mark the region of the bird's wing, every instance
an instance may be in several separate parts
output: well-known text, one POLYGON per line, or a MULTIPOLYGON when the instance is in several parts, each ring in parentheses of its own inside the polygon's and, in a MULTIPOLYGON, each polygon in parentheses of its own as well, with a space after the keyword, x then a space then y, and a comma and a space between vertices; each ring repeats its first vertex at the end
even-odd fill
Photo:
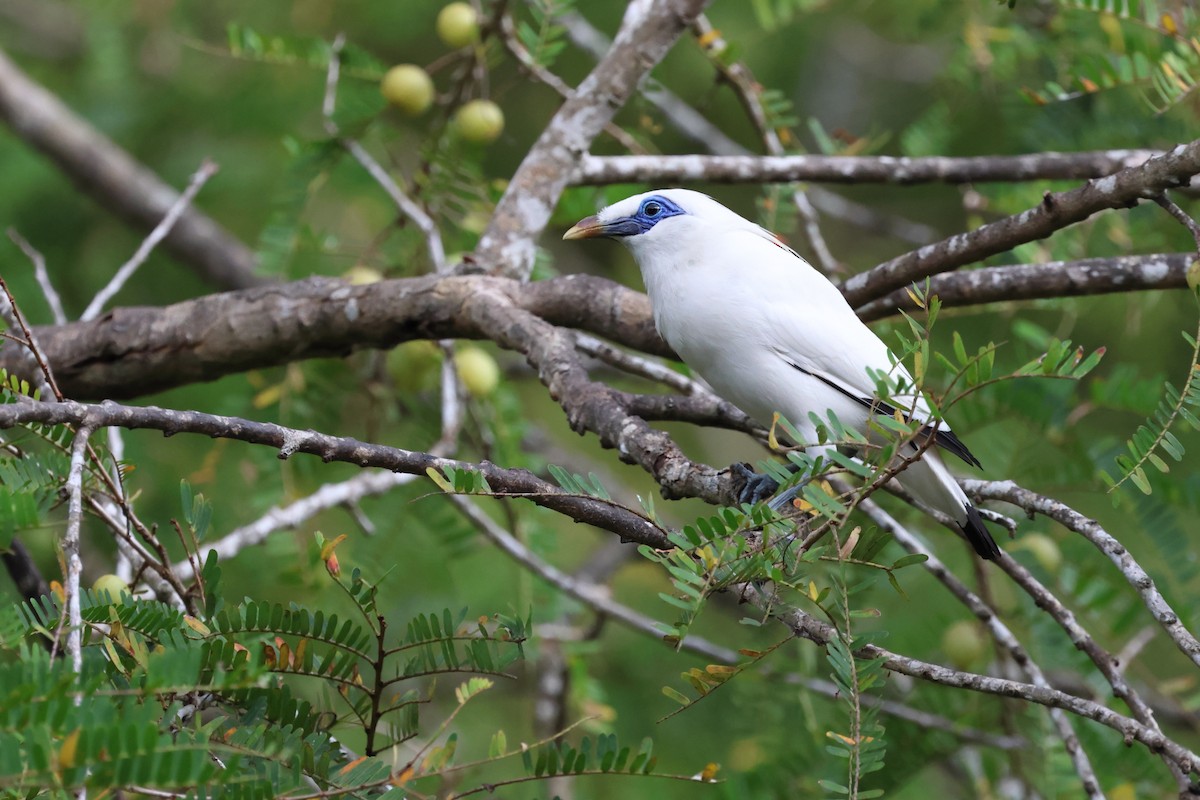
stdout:
MULTIPOLYGON (((774 239, 760 236, 767 246, 753 244, 749 247, 764 267, 768 347, 790 366, 860 405, 870 413, 900 414, 927 423, 933 415, 924 397, 913 391, 914 382, 902 364, 893 364, 886 345, 855 314, 836 287, 791 250, 774 239), (881 399, 868 369, 888 374, 900 390, 887 401, 881 399)), ((933 434, 938 445, 974 466, 980 466, 979 462, 943 421, 925 428, 933 434)))

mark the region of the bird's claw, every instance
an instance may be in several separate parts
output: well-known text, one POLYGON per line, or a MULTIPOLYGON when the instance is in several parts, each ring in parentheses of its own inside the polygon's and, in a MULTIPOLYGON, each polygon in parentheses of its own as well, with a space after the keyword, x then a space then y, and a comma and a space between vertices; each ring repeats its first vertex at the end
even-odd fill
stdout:
POLYGON ((733 463, 730 468, 731 473, 742 481, 742 485, 738 488, 736 496, 739 505, 744 504, 754 505, 765 500, 773 495, 779 488, 778 482, 767 474, 755 472, 746 463, 733 463))
MULTIPOLYGON (((731 473, 743 482, 736 494, 737 503, 754 505, 770 498, 779 490, 780 483, 767 474, 755 472, 746 463, 735 463, 730 466, 731 473)), ((808 481, 805 479, 791 486, 783 492, 771 499, 768 505, 773 511, 777 511, 789 505, 793 499, 799 495, 808 481)))

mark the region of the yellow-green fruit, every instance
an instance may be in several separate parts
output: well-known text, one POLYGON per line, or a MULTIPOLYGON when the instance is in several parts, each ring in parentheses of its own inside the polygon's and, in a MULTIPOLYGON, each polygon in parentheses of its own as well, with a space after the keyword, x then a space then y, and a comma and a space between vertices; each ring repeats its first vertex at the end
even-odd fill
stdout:
POLYGON ((461 48, 473 43, 478 39, 479 31, 478 19, 474 8, 466 2, 454 2, 447 5, 439 12, 436 23, 437 36, 448 46, 452 48, 461 48))
POLYGON ((484 144, 490 143, 500 136, 504 127, 504 115, 499 106, 490 100, 477 99, 468 102, 458 109, 455 118, 456 127, 463 138, 469 141, 484 144))
POLYGON ((384 276, 379 270, 365 265, 355 265, 345 272, 342 277, 353 285, 362 285, 375 283, 383 280, 384 276))
POLYGON ((93 585, 93 592, 102 597, 105 591, 113 601, 119 601, 123 593, 127 594, 131 592, 127 583, 119 577, 114 574, 104 574, 97 578, 93 585))
POLYGON ((417 65, 403 64, 390 68, 383 78, 380 87, 381 93, 388 102, 409 116, 416 116, 428 109, 433 102, 435 94, 434 84, 426 71, 417 65))
POLYGON ((440 348, 432 341, 420 340, 403 343, 389 352, 386 360, 388 372, 397 386, 406 389, 419 391, 437 387, 442 355, 440 348))
POLYGON ((1030 551, 1038 562, 1047 572, 1056 573, 1061 565, 1063 557, 1060 548, 1052 538, 1044 534, 1038 533, 1031 533, 1021 537, 1021 547, 1030 551))
POLYGON ((983 660, 988 652, 987 641, 977 622, 964 620, 953 623, 945 631, 942 638, 942 648, 953 666, 959 669, 967 669, 983 660))
POLYGON ((1192 261, 1185 274, 1185 280, 1190 289, 1200 292, 1200 259, 1192 261))
POLYGON ((473 347, 465 347, 455 354, 455 364, 457 373, 470 394, 477 397, 484 397, 491 394, 497 388, 500 378, 499 366, 493 357, 481 349, 473 347))

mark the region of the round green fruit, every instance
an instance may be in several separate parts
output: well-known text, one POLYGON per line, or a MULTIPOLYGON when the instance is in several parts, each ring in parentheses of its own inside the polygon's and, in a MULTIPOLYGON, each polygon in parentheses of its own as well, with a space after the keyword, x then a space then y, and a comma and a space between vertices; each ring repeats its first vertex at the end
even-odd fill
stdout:
POLYGON ((382 281, 384 278, 383 274, 377 269, 363 265, 354 265, 341 276, 352 285, 361 285, 370 284, 382 281))
POLYGON ((1063 556, 1058 544, 1049 536, 1039 533, 1031 533, 1021 537, 1021 547, 1030 551, 1041 566, 1049 573, 1056 573, 1062 564, 1063 556))
POLYGON ((945 630, 942 639, 942 648, 953 666, 959 669, 966 669, 981 662, 986 656, 988 651, 988 642, 978 623, 973 621, 963 620, 954 623, 945 630))
POLYGON ((500 382, 500 369, 494 358, 483 350, 475 347, 465 347, 456 353, 454 361, 457 373, 470 394, 476 397, 485 397, 494 392, 500 382))
POLYGON ((389 351, 386 361, 388 371, 397 387, 409 390, 421 391, 435 388, 438 384, 442 359, 442 353, 436 342, 424 340, 405 342, 389 351))
POLYGON ((102 597, 105 592, 107 592, 112 601, 120 601, 122 594, 130 594, 130 589, 127 583, 118 576, 114 574, 104 574, 97 578, 93 585, 92 589, 95 594, 102 597))
POLYGON ((472 6, 465 2, 453 2, 442 8, 438 15, 436 22, 436 31, 439 38, 448 46, 452 48, 461 48, 476 42, 479 36, 479 27, 477 14, 472 6))
POLYGON ((416 116, 427 110, 433 103, 435 92, 433 81, 425 70, 418 66, 410 64, 403 64, 390 68, 381 80, 380 89, 383 97, 391 104, 407 115, 416 116))
POLYGON ((462 137, 468 141, 483 144, 491 143, 500 136, 504 128, 504 115, 499 106, 490 100, 477 99, 468 102, 458 109, 455 118, 456 127, 462 137))

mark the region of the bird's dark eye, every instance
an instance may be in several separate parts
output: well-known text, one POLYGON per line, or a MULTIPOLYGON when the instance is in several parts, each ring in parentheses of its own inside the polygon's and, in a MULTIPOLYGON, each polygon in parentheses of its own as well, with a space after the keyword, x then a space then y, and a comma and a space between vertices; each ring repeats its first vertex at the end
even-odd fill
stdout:
POLYGON ((643 213, 648 217, 657 217, 662 211, 662 207, 659 203, 651 201, 646 204, 643 208, 643 213))

